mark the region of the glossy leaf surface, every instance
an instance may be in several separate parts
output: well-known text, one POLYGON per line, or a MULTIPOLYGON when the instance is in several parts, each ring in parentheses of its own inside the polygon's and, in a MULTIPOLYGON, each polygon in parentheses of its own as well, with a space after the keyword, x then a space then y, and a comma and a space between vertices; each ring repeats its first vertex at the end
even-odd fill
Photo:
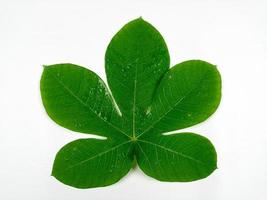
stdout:
POLYGON ((132 165, 132 159, 131 153, 132 149, 132 145, 130 141, 127 141, 115 144, 108 140, 85 139, 81 139, 72 142, 63 147, 58 153, 56 157, 53 169, 52 175, 65 184, 79 188, 90 188, 95 187, 106 186, 112 184, 116 182, 120 179, 131 169, 132 165))
POLYGON ((177 181, 181 182, 192 181, 204 178, 211 174, 216 168, 217 157, 215 149, 209 140, 202 136, 191 133, 180 133, 173 135, 165 135, 164 133, 192 126, 206 120, 218 107, 221 96, 221 79, 217 68, 212 64, 198 60, 185 61, 169 69, 169 56, 166 44, 158 31, 143 19, 139 18, 125 25, 114 37, 108 46, 105 57, 105 66, 110 92, 104 82, 93 72, 85 68, 71 64, 58 64, 44 67, 41 83, 41 92, 43 104, 50 118, 63 127, 74 131, 105 136, 107 140, 87 139, 77 140, 66 145, 58 153, 55 160, 52 175, 65 184, 79 188, 87 188, 107 186, 116 182, 124 176, 130 169, 136 156, 138 165, 147 175, 162 181, 177 181))
POLYGON ((139 137, 153 129, 154 132, 161 133, 167 132, 189 127, 195 124, 197 124, 207 119, 210 115, 214 113, 220 103, 221 95, 220 75, 215 66, 203 61, 197 60, 191 60, 179 64, 173 67, 165 74, 156 91, 153 102, 149 108, 149 112, 147 112, 147 117, 145 121, 145 129, 140 133, 139 137))
POLYGON ((139 132, 140 124, 144 110, 151 104, 153 94, 161 77, 169 69, 169 56, 166 44, 158 31, 149 24, 141 19, 137 19, 124 26, 113 38, 108 46, 105 57, 105 66, 107 78, 110 88, 126 122, 127 130, 128 135, 133 135, 137 132, 139 132))
POLYGON ((120 117, 118 112, 115 107, 111 97, 103 81, 93 72, 85 68, 71 64, 56 64, 58 65, 45 66, 41 80, 41 90, 43 103, 48 114, 52 119, 60 125, 71 130, 86 133, 91 133, 106 136, 113 136, 113 134, 117 135, 117 132, 123 133, 117 125, 120 125, 120 117))
POLYGON ((188 133, 179 133, 179 134, 163 136, 153 137, 148 138, 143 140, 139 139, 137 144, 139 150, 137 156, 138 164, 143 171, 148 175, 161 181, 175 181, 184 182, 198 180, 207 177, 211 173, 217 168, 216 164, 217 160, 216 152, 213 146, 210 141, 202 136, 196 134, 188 133))

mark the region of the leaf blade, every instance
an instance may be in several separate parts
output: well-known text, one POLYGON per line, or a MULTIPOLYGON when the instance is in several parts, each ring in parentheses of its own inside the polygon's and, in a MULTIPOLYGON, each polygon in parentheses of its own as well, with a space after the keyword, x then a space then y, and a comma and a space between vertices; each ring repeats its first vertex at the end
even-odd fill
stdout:
POLYGON ((107 140, 87 139, 79 139, 68 144, 63 147, 58 153, 55 159, 53 167, 52 175, 61 182, 67 185, 74 187, 83 189, 85 188, 102 187, 107 186, 113 184, 118 181, 124 176, 126 175, 131 168, 133 160, 132 155, 132 146, 129 141, 124 142, 120 143, 115 143, 111 141, 107 140))
POLYGON ((105 67, 109 86, 120 109, 125 120, 127 120, 126 124, 129 130, 129 135, 133 135, 139 131, 139 124, 142 119, 143 111, 151 102, 154 91, 159 80, 169 67, 169 55, 167 47, 160 33, 151 25, 140 18, 128 23, 113 37, 107 49, 105 57, 105 67))
POLYGON ((115 107, 106 87, 103 81, 93 72, 85 68, 71 64, 58 64, 46 67, 45 67, 41 78, 40 87, 43 104, 50 118, 60 125, 71 130, 84 133, 91 133, 109 137, 109 136, 116 137, 120 134, 126 135, 119 125, 120 125, 121 118, 115 107))
POLYGON ((202 179, 210 175, 217 167, 217 157, 215 149, 210 141, 206 138, 202 136, 196 134, 190 133, 179 133, 174 135, 151 137, 147 137, 146 139, 138 140, 138 146, 137 159, 139 167, 149 176, 161 181, 176 182, 188 182, 197 180, 202 179))
POLYGON ((140 137, 146 133, 152 132, 156 134, 177 130, 189 127, 204 121, 215 112, 220 102, 221 96, 221 80, 220 75, 216 67, 206 62, 198 60, 193 60, 181 63, 170 69, 163 77, 156 91, 151 107, 148 119, 146 121, 144 127, 147 127, 137 136, 140 137))

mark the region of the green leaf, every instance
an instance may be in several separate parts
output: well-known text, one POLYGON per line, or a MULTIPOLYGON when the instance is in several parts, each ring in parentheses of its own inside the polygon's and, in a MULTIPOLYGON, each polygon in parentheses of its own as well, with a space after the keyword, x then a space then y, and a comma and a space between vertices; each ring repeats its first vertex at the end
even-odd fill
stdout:
POLYGON ((118 132, 124 134, 122 130, 118 127, 120 124, 121 118, 115 107, 112 99, 103 81, 93 72, 85 68, 71 64, 55 64, 57 65, 46 66, 44 69, 41 80, 41 91, 43 103, 48 114, 55 122, 64 127, 77 132, 98 134, 98 135, 114 137, 118 136, 118 132))
POLYGON ((139 139, 137 143, 138 149, 137 158, 138 164, 143 171, 148 175, 152 177, 161 181, 166 181, 175 182, 173 181, 185 182, 192 181, 204 178, 210 174, 217 168, 216 164, 217 160, 216 152, 213 146, 209 140, 199 135, 191 133, 179 133, 179 134, 164 136, 155 137, 151 137, 145 140, 139 139))
POLYGON ((171 68, 164 76, 157 89, 152 103, 147 112, 148 117, 145 122, 145 130, 142 131, 138 137, 152 130, 153 132, 162 133, 176 130, 189 127, 199 123, 207 119, 210 115, 214 113, 220 103, 221 95, 221 80, 220 75, 215 66, 203 61, 197 60, 191 60, 179 64, 171 68))
POLYGON ((215 149, 209 140, 199 135, 191 133, 181 133, 173 135, 167 135, 163 133, 189 127, 205 120, 217 110, 221 97, 221 80, 219 72, 215 66, 204 61, 194 60, 183 62, 169 69, 169 56, 166 44, 158 31, 150 24, 139 18, 125 25, 113 38, 108 46, 105 57, 105 65, 108 81, 112 94, 108 90, 104 82, 93 72, 85 68, 71 64, 59 64, 44 67, 40 85, 43 104, 49 116, 58 124, 68 129, 78 132, 105 136, 107 140, 87 139, 77 140, 68 144, 60 150, 55 159, 52 175, 65 184, 78 188, 87 188, 107 186, 116 182, 124 176, 130 169, 136 157, 138 165, 147 175, 162 181, 192 181, 204 178, 211 174, 216 168, 216 162, 217 158, 215 149))
POLYGON ((63 147, 58 153, 54 163, 52 175, 65 184, 79 188, 90 188, 95 187, 106 186, 114 183, 121 179, 131 169, 132 165, 132 143, 128 141, 117 144, 107 140, 85 139, 81 139, 72 142, 63 147))
POLYGON ((126 120, 127 131, 128 135, 133 135, 137 132, 139 132, 140 125, 139 124, 142 119, 143 111, 150 105, 152 98, 154 92, 160 79, 169 67, 169 56, 166 44, 158 31, 151 25, 140 18, 125 25, 113 38, 108 46, 105 57, 105 67, 109 86, 116 101, 122 113, 124 120, 126 120))

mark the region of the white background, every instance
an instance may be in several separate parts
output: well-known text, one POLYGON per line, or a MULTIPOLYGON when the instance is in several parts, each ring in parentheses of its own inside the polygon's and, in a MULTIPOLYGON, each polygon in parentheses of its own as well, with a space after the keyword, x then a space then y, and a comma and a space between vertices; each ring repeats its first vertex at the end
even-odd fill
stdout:
POLYGON ((194 0, 146 0, 122 1, 114 0, 76 0, 70 1, 42 0, 8 1, 0 0, 0 195, 0 200, 104 200, 137 199, 156 200, 160 199, 169 200, 252 200, 267 200, 267 194, 267 94, 267 1, 255 0, 194 0), (217 112, 206 122, 188 129, 208 137, 214 144, 218 153, 218 170, 204 180, 190 183, 162 183, 146 176, 138 169, 133 170, 117 184, 104 188, 81 190, 65 186, 50 176, 54 157, 61 147, 72 140, 89 136, 72 132, 57 125, 46 115, 40 99, 39 84, 43 64, 47 65, 64 62, 70 62, 90 68, 105 79, 104 66, 104 53, 110 39, 125 23, 140 16, 153 24, 163 35, 169 48, 172 65, 188 59, 202 59, 217 65, 223 79, 223 99, 217 112))

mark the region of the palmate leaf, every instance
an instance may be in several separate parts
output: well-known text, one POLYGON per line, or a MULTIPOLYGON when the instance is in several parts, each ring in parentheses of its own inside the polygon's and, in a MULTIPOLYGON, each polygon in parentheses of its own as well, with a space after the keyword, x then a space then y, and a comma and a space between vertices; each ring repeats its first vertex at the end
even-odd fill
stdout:
POLYGON ((183 62, 169 69, 169 56, 166 44, 158 31, 143 19, 139 18, 125 25, 113 38, 108 46, 105 57, 105 67, 109 86, 111 90, 111 94, 102 80, 93 72, 85 68, 71 64, 58 64, 44 67, 41 82, 41 93, 44 106, 48 114, 55 122, 64 127, 74 131, 105 136, 107 140, 89 139, 80 139, 65 145, 58 153, 54 162, 52 175, 63 183, 78 188, 87 188, 107 186, 120 180, 131 168, 136 157, 139 166, 143 172, 152 177, 161 181, 171 181, 187 182, 204 178, 211 174, 217 167, 217 158, 215 149, 207 138, 193 133, 180 133, 169 135, 162 134, 167 132, 182 129, 199 123, 207 119, 218 107, 221 96, 221 82, 220 75, 215 66, 204 61, 194 60, 183 62))

